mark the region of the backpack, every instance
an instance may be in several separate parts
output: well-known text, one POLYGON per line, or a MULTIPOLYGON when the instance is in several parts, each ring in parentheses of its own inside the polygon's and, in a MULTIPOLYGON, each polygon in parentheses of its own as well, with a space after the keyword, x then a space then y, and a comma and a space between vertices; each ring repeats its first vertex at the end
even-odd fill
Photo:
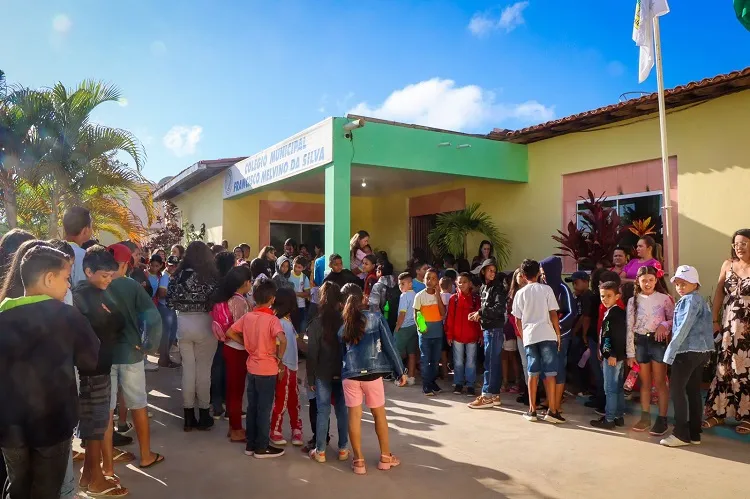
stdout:
POLYGON ((399 311, 398 311, 401 292, 398 286, 391 287, 386 287, 385 300, 381 305, 381 309, 391 331, 394 331, 398 319, 399 311))
POLYGON ((211 310, 210 315, 212 318, 212 331, 217 340, 222 343, 226 341, 226 333, 233 322, 233 318, 229 308, 228 301, 215 304, 211 310))

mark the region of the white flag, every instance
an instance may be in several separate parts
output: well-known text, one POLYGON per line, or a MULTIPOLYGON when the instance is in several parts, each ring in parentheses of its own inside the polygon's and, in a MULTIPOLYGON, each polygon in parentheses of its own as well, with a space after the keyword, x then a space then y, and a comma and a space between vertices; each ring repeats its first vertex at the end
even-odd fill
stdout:
POLYGON ((640 47, 639 62, 639 83, 645 81, 654 65, 654 53, 653 22, 655 18, 669 13, 669 7, 666 0, 637 0, 633 30, 633 39, 636 45, 640 47))

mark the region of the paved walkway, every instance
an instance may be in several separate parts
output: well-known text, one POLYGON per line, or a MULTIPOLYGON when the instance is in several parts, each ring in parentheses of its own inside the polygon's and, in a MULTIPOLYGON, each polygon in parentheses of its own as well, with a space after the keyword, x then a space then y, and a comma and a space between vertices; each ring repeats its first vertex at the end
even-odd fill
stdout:
MULTIPOLYGON (((524 408, 508 397, 502 408, 474 411, 465 408, 468 397, 449 394, 426 400, 417 387, 401 388, 387 386, 387 402, 392 450, 402 459, 403 465, 386 473, 377 470, 378 449, 371 416, 367 415, 363 428, 369 475, 362 477, 351 474, 349 463, 331 462, 322 465, 310 461, 296 448, 288 447, 287 455, 275 460, 257 460, 243 455, 244 445, 230 444, 225 437, 228 421, 219 421, 212 431, 183 433, 179 369, 146 374, 150 391, 152 448, 166 456, 166 461, 144 473, 131 465, 117 465, 117 471, 133 497, 205 498, 242 497, 387 499, 436 497, 499 498, 576 498, 701 497, 750 497, 746 479, 750 462, 750 444, 704 433, 703 445, 671 450, 658 445, 658 438, 626 431, 599 431, 587 426, 593 415, 576 402, 564 405, 568 424, 528 423, 520 416, 524 408)), ((306 438, 310 437, 308 421, 304 419, 306 438)), ((138 453, 137 443, 127 449, 138 453)))

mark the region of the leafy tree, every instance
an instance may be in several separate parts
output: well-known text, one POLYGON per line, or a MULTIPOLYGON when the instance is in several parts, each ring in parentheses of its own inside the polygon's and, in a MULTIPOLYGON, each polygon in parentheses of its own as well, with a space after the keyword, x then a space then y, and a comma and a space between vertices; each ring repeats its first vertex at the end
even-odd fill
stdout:
POLYGON ((185 221, 182 227, 184 234, 186 245, 194 241, 205 241, 206 233, 206 226, 203 222, 197 232, 195 228, 195 225, 189 222, 190 221, 185 221))
POLYGON ((157 216, 156 220, 162 227, 149 239, 149 246, 153 248, 163 248, 167 249, 174 245, 182 242, 185 232, 179 223, 178 208, 171 201, 167 200, 163 202, 163 214, 157 216))

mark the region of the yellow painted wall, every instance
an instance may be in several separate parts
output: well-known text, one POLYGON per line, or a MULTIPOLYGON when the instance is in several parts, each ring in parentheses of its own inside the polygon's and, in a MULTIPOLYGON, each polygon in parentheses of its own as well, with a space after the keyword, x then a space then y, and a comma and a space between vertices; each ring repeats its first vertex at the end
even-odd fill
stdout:
POLYGON ((219 175, 200 184, 189 191, 176 197, 172 200, 178 208, 183 222, 188 221, 196 226, 196 232, 202 223, 206 223, 206 240, 219 245, 224 237, 222 228, 223 224, 223 175, 219 175))

